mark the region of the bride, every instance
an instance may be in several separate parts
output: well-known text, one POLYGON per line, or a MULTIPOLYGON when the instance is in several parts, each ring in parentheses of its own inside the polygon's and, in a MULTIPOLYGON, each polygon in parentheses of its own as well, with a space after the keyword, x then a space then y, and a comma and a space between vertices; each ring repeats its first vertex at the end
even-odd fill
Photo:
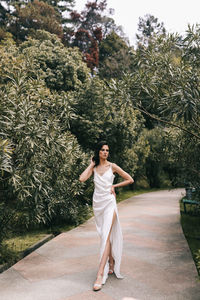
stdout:
POLYGON ((95 283, 94 282, 93 291, 98 291, 102 288, 102 284, 105 284, 108 274, 115 274, 117 278, 123 278, 120 273, 120 268, 122 252, 122 234, 117 210, 115 188, 125 186, 134 182, 133 178, 127 173, 114 163, 108 162, 109 152, 109 147, 107 142, 103 141, 97 144, 94 157, 91 160, 90 164, 80 176, 79 180, 82 182, 86 181, 93 173, 94 177, 94 183, 95 187, 93 195, 93 209, 97 231, 99 234, 101 239, 100 250, 100 262, 95 283), (119 174, 124 180, 118 184, 113 184, 115 173, 119 174))

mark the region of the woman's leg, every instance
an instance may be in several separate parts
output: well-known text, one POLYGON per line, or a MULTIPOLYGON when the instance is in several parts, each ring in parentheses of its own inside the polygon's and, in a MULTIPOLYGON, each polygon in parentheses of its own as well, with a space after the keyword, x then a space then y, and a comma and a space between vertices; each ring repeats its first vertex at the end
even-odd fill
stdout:
MULTIPOLYGON (((109 262, 110 266, 114 266, 114 259, 112 255, 112 250, 110 246, 109 260, 109 262)), ((114 268, 109 268, 112 269, 114 268)))
POLYGON ((113 259, 111 253, 111 247, 110 238, 112 227, 116 219, 116 213, 114 210, 112 222, 109 234, 108 235, 108 236, 105 247, 104 253, 103 253, 101 261, 99 267, 97 275, 97 278, 100 278, 95 282, 97 283, 101 283, 100 275, 103 276, 105 264, 106 264, 108 258, 109 256, 109 260, 113 261, 113 259))

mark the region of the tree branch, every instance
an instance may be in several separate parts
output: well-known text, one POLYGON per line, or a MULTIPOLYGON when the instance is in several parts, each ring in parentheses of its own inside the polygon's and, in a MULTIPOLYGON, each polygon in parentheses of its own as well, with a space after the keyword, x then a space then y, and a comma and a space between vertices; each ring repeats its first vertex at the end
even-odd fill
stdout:
POLYGON ((200 140, 200 136, 188 130, 187 129, 180 126, 171 122, 161 119, 150 113, 143 108, 137 107, 139 106, 135 106, 133 107, 137 109, 141 112, 147 115, 153 119, 158 121, 169 125, 180 129, 181 130, 187 133, 200 140))

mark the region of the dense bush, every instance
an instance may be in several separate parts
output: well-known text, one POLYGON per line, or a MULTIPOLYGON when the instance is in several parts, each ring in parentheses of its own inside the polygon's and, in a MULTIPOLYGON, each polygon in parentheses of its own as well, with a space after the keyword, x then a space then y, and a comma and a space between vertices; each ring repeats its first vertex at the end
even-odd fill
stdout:
POLYGON ((123 95, 117 85, 113 88, 111 88, 102 81, 96 77, 94 77, 86 89, 80 89, 76 96, 77 101, 74 107, 77 114, 77 118, 71 121, 71 130, 76 135, 79 142, 85 151, 94 150, 95 144, 100 140, 106 140, 109 144, 111 152, 110 153, 110 159, 118 164, 133 175, 138 168, 141 168, 141 164, 148 152, 148 143, 142 139, 142 132, 144 124, 144 120, 140 113, 124 102, 123 95))
MULTIPOLYGON (((13 197, 12 201, 14 202, 18 212, 17 217, 18 224, 23 224, 27 226, 35 226, 39 224, 48 224, 52 222, 65 220, 70 221, 75 220, 81 205, 79 197, 83 190, 78 180, 80 169, 86 158, 82 152, 75 138, 69 131, 69 119, 74 117, 74 113, 71 107, 69 98, 64 94, 59 95, 55 93, 50 93, 40 78, 36 79, 28 78, 25 73, 21 72, 10 78, 10 81, 1 89, 0 102, 1 112, 0 116, 1 128, 1 139, 8 140, 13 144, 12 169, 9 176, 4 175, 4 179, 9 183, 9 187, 12 191, 13 197)), ((4 200, 6 203, 6 193, 4 193, 4 200)))
POLYGON ((172 184, 172 175, 171 177, 172 172, 175 172, 175 168, 169 157, 169 145, 171 145, 171 142, 169 138, 168 132, 165 128, 159 127, 149 130, 144 131, 144 138, 148 141, 150 149, 148 156, 144 164, 144 168, 146 175, 146 177, 150 187, 153 188, 170 187, 172 184))
MULTIPOLYGON (((121 81, 121 90, 124 90, 124 104, 129 100, 130 105, 142 112, 146 120, 145 126, 151 130, 161 125, 165 131, 172 132, 172 136, 168 138, 166 148, 169 152, 166 159, 169 159, 170 170, 166 170, 170 177, 170 181, 173 181, 175 184, 189 182, 198 189, 200 184, 199 167, 199 143, 200 139, 199 114, 200 109, 199 104, 200 88, 199 81, 199 55, 198 46, 200 39, 199 25, 197 28, 189 28, 184 41, 180 36, 176 35, 154 36, 149 45, 138 48, 133 57, 136 67, 134 72, 125 76, 121 81), (170 162, 174 162, 174 168, 170 162), (176 134, 174 139, 173 134, 176 134)), ((152 167, 152 157, 148 162, 147 168, 148 178, 151 176, 153 181, 151 185, 161 186, 164 177, 159 175, 160 179, 156 176, 160 173, 160 166, 157 164, 158 169, 152 167)), ((159 156, 159 144, 166 142, 161 135, 157 135, 158 141, 156 141, 156 135, 150 142, 152 145, 151 149, 154 149, 150 156, 156 155, 159 156), (155 141, 159 143, 154 147, 155 141)))

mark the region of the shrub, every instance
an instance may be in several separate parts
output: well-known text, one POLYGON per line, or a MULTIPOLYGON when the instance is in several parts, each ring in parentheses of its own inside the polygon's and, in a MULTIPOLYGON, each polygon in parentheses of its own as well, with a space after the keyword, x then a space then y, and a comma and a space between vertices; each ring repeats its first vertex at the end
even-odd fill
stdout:
MULTIPOLYGON (((11 141, 14 148, 12 158, 12 162, 13 166, 10 175, 4 178, 11 189, 13 197, 11 205, 17 208, 16 220, 19 226, 34 227, 44 224, 52 224, 53 222, 70 221, 74 221, 81 208, 85 203, 80 201, 80 196, 83 191, 83 186, 79 183, 78 178, 81 169, 85 164, 87 158, 82 152, 75 137, 69 132, 69 119, 75 117, 73 110, 71 108, 69 97, 65 94, 50 93, 41 78, 35 79, 29 78, 23 70, 9 77, 10 80, 1 91, 0 100, 0 104, 1 112, 0 116, 1 130, 1 139, 11 141)), ((4 193, 4 200, 6 203, 6 194, 4 193)))

